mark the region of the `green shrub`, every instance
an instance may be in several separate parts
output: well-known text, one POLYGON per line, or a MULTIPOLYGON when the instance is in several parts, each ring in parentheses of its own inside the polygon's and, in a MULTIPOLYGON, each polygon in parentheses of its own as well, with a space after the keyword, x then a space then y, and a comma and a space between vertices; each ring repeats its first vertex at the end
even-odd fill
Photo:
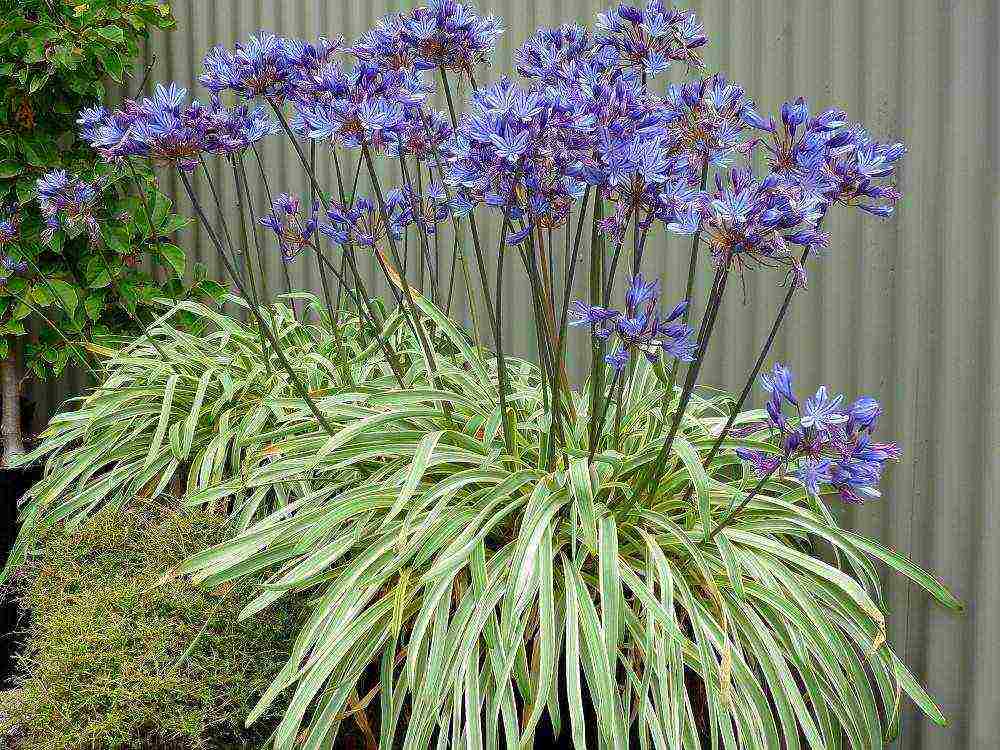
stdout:
MULTIPOLYGON (((79 342, 139 332, 152 315, 149 306, 157 297, 179 298, 189 294, 201 298, 221 291, 200 266, 190 268, 183 251, 170 237, 188 222, 174 213, 171 202, 159 189, 153 171, 144 165, 126 167, 99 157, 79 137, 77 121, 80 110, 102 102, 110 80, 136 88, 138 82, 130 82, 142 43, 152 30, 171 30, 175 24, 169 5, 159 0, 100 0, 80 3, 39 0, 0 0, 0 341, 0 374, 8 388, 5 397, 17 400, 13 386, 27 374, 40 379, 59 375, 68 364, 83 365, 86 354, 79 342), (72 185, 94 190, 92 197, 70 210, 47 216, 36 201, 39 179, 63 173, 70 183, 59 193, 70 193, 72 185)), ((3 427, 5 463, 23 451, 17 414, 10 408, 3 427)))
POLYGON ((159 747, 184 748, 258 746, 268 732, 267 721, 251 733, 243 729, 243 719, 286 658, 296 618, 287 610, 274 609, 261 619, 236 623, 244 595, 232 586, 198 590, 182 577, 166 574, 188 555, 226 538, 223 520, 203 512, 178 513, 148 502, 128 509, 106 508, 71 533, 55 528, 38 540, 41 552, 20 570, 14 581, 27 621, 26 646, 17 659, 19 674, 12 689, 0 701, 0 741, 24 750, 159 747))

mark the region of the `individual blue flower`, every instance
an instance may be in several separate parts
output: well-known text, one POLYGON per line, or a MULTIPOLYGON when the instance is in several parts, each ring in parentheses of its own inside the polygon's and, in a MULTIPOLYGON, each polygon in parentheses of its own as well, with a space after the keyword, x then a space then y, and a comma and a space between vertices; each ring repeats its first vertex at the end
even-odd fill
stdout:
POLYGON ((597 16, 596 27, 602 41, 614 46, 617 50, 623 66, 636 68, 652 76, 665 72, 675 60, 691 66, 701 66, 701 61, 696 50, 708 42, 704 29, 692 11, 669 8, 660 0, 650 0, 643 9, 622 3, 597 16))
POLYGON ((313 203, 307 216, 300 216, 300 200, 283 192, 272 202, 272 211, 259 220, 260 224, 274 232, 278 240, 283 262, 289 262, 295 259, 302 251, 313 243, 318 226, 317 218, 319 206, 318 200, 313 203))
POLYGON ((615 310, 592 305, 577 299, 571 307, 575 317, 569 321, 569 325, 573 326, 588 325, 597 327, 594 332, 595 337, 606 338, 611 332, 604 324, 617 318, 620 314, 615 310))
POLYGON ((762 387, 773 397, 786 400, 795 407, 799 405, 792 386, 793 375, 790 369, 780 363, 774 363, 771 373, 762 373, 760 379, 762 387))
POLYGON ((824 430, 836 424, 842 424, 848 420, 848 415, 842 413, 839 408, 844 396, 840 395, 830 397, 825 386, 820 386, 815 395, 805 400, 800 421, 801 427, 819 430, 824 430))
POLYGON ((881 407, 879 403, 876 399, 869 397, 861 397, 854 402, 850 407, 847 412, 853 425, 862 430, 874 431, 881 413, 881 407))

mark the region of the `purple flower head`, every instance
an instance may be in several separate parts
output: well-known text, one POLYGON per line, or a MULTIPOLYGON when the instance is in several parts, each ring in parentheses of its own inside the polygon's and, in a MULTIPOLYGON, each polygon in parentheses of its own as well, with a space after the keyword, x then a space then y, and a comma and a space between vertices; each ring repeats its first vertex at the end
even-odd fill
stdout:
POLYGON ((650 0, 643 9, 622 3, 597 16, 596 27, 602 41, 616 48, 623 67, 633 67, 651 76, 664 72, 675 61, 683 62, 690 66, 701 66, 701 61, 696 50, 708 43, 703 28, 693 12, 669 8, 660 0, 650 0))
POLYGON ((571 320, 570 325, 591 325, 592 335, 603 340, 615 337, 618 347, 605 361, 617 370, 624 366, 634 352, 640 352, 651 362, 658 362, 663 354, 682 361, 691 361, 694 351, 691 326, 676 322, 686 309, 686 301, 677 304, 664 318, 656 310, 659 300, 659 281, 648 282, 640 275, 636 275, 631 281, 626 297, 626 313, 587 304, 581 301, 574 302, 573 311, 576 319, 571 320))
POLYGON ((831 108, 811 118, 807 101, 800 97, 782 105, 780 114, 781 128, 777 127, 772 120, 757 119, 752 125, 768 134, 757 142, 765 149, 772 173, 784 183, 786 191, 822 198, 820 213, 824 213, 829 205, 836 202, 855 207, 877 216, 889 216, 901 195, 891 181, 898 161, 907 152, 902 143, 880 143, 873 140, 860 124, 850 124, 845 111, 831 108))
POLYGON ((742 86, 730 81, 719 72, 707 79, 691 81, 681 86, 671 84, 663 101, 664 119, 669 123, 690 166, 692 172, 699 173, 706 162, 717 167, 727 165, 735 153, 747 153, 752 144, 744 138, 758 117, 755 104, 746 94, 742 86))
MULTIPOLYGON (((830 485, 844 501, 854 503, 881 496, 878 486, 887 460, 898 460, 900 452, 895 443, 877 443, 870 439, 880 412, 879 403, 870 397, 861 397, 845 411, 840 409, 842 396, 830 397, 825 386, 818 389, 815 395, 806 400, 800 410, 791 385, 791 371, 777 363, 770 374, 760 377, 769 397, 766 406, 770 424, 779 434, 782 453, 780 460, 811 494, 819 496, 824 485, 830 485), (795 406, 799 414, 798 425, 781 413, 783 404, 795 406)), ((737 451, 741 458, 749 462, 759 475, 764 473, 749 456, 737 451)), ((778 465, 770 464, 772 471, 778 465)))
POLYGON ((231 50, 220 45, 213 48, 204 58, 203 71, 198 80, 206 88, 216 94, 229 90, 246 99, 261 97, 279 101, 286 97, 294 81, 315 71, 342 48, 342 40, 331 41, 322 37, 315 43, 284 39, 262 30, 244 42, 239 43, 231 50))
POLYGON ((727 181, 716 175, 716 190, 704 198, 702 226, 710 246, 714 264, 729 263, 774 266, 784 266, 790 269, 795 283, 804 284, 804 277, 797 255, 791 251, 794 244, 821 246, 827 242, 827 236, 815 228, 822 215, 822 199, 787 190, 787 183, 772 175, 758 181, 747 168, 733 168, 729 172, 727 181))
POLYGON ((513 58, 518 73, 526 78, 537 79, 540 83, 557 85, 574 81, 579 75, 578 66, 585 63, 597 47, 596 41, 585 28, 574 24, 565 24, 554 28, 543 27, 538 29, 534 35, 514 52, 513 58))
POLYGON ((472 6, 449 0, 432 0, 428 6, 417 7, 410 12, 383 17, 351 47, 351 51, 359 60, 397 70, 424 70, 443 68, 458 72, 471 71, 473 66, 488 62, 504 29, 500 18, 481 17, 472 6))
POLYGON ((274 232, 278 240, 283 262, 289 262, 295 259, 301 251, 309 246, 314 240, 318 225, 318 217, 319 201, 313 203, 307 216, 300 217, 300 202, 298 198, 283 193, 272 202, 272 211, 259 220, 260 224, 274 232))
POLYGON ((10 204, 0 208, 0 250, 14 243, 18 236, 20 220, 20 216, 14 204, 10 204))
POLYGON ((243 104, 233 109, 224 108, 215 94, 208 107, 196 100, 185 105, 186 90, 172 83, 168 86, 157 85, 153 97, 139 101, 127 100, 121 108, 111 112, 97 108, 82 111, 79 119, 81 136, 104 158, 114 161, 133 156, 147 157, 158 163, 168 164, 189 172, 195 169, 202 154, 213 153, 228 155, 241 151, 268 136, 278 132, 278 127, 263 107, 243 104))
POLYGON ((432 236, 437 233, 438 224, 450 216, 451 212, 446 193, 440 183, 432 183, 419 192, 408 186, 391 190, 385 197, 389 214, 394 220, 394 234, 398 235, 409 226, 414 225, 423 235, 432 236))
POLYGON ((205 147, 206 151, 227 156, 244 151, 254 144, 269 136, 280 132, 280 126, 263 106, 242 104, 232 109, 222 107, 217 96, 213 95, 210 108, 205 116, 205 147))
POLYGON ((644 304, 651 301, 655 303, 658 299, 660 294, 660 282, 655 279, 647 282, 641 273, 637 273, 633 278, 625 295, 625 302, 627 310, 635 310, 644 304))
POLYGON ((361 61, 348 72, 339 62, 330 62, 316 75, 298 84, 293 100, 295 109, 292 124, 295 130, 313 139, 328 140, 336 146, 352 149, 367 145, 378 153, 391 152, 414 139, 425 143, 427 126, 432 128, 431 138, 440 137, 440 124, 428 116, 423 107, 431 88, 413 71, 389 69, 361 61))
MULTIPOLYGON (((387 229, 380 208, 368 197, 360 197, 350 207, 337 203, 332 203, 327 213, 330 223, 319 226, 319 231, 337 244, 343 246, 355 246, 373 248, 387 237, 387 229)), ((400 237, 399 230, 401 222, 398 217, 401 207, 398 200, 393 205, 388 203, 390 225, 388 230, 395 237, 400 237)))
POLYGON ((528 224, 549 227, 557 226, 565 220, 571 204, 583 193, 584 183, 576 176, 585 143, 581 135, 591 121, 570 102, 556 92, 522 88, 504 77, 495 84, 473 95, 471 110, 464 116, 446 150, 449 166, 449 181, 465 193, 472 203, 489 205, 502 213, 509 210, 515 220, 523 210, 531 217, 528 224))
POLYGON ((173 165, 183 171, 189 172, 194 170, 199 162, 199 157, 210 148, 210 138, 213 125, 209 110, 197 101, 186 107, 182 106, 187 91, 171 83, 168 88, 158 84, 152 99, 144 99, 139 105, 139 110, 129 130, 127 140, 135 146, 127 151, 149 156, 155 162, 173 165))
POLYGON ((56 231, 62 229, 73 235, 85 230, 91 242, 101 243, 100 227, 94 215, 99 191, 104 187, 98 183, 89 182, 77 176, 70 177, 65 170, 57 170, 46 174, 37 180, 37 201, 46 226, 42 236, 44 242, 50 242, 56 231))
POLYGON ((415 63, 414 48, 404 36, 405 15, 395 14, 382 17, 350 47, 350 52, 359 60, 365 63, 399 71, 413 69, 415 63))
POLYGON ((481 17, 473 7, 451 0, 431 0, 427 7, 418 7, 402 18, 402 37, 411 46, 416 67, 421 69, 444 68, 455 71, 468 71, 474 66, 488 61, 496 46, 497 41, 504 31, 502 20, 496 17, 481 17))
POLYGON ((853 206, 879 217, 890 216, 901 195, 891 180, 895 173, 896 164, 907 151, 902 143, 878 143, 858 124, 849 129, 851 142, 832 153, 827 160, 826 167, 833 185, 827 195, 831 201, 853 206))

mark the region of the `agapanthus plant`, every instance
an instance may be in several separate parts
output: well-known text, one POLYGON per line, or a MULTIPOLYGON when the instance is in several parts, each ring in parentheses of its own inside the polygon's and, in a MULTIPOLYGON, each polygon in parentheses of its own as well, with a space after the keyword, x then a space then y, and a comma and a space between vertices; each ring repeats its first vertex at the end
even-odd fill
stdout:
MULTIPOLYGON (((507 78, 473 90, 467 107, 456 106, 451 83, 491 56, 502 23, 445 0, 384 20, 354 43, 296 42, 260 34, 233 50, 214 49, 201 80, 213 95, 265 100, 274 123, 248 105, 185 105, 177 87, 160 87, 153 99, 81 118, 95 146, 116 159, 148 158, 172 163, 253 320, 234 328, 244 342, 253 330, 266 365, 281 375, 261 419, 276 420, 267 434, 243 433, 244 463, 206 489, 203 472, 192 502, 216 501, 238 518, 241 536, 183 567, 207 586, 245 580, 248 616, 294 592, 308 592, 311 611, 287 663, 249 719, 286 700, 274 747, 328 746, 344 719, 379 705, 382 746, 527 747, 544 714, 579 747, 622 748, 638 736, 641 747, 820 747, 878 747, 895 730, 903 691, 936 721, 941 714, 888 646, 875 559, 905 574, 951 608, 959 606, 946 589, 903 557, 837 525, 825 502, 874 499, 896 445, 872 439, 881 406, 868 396, 849 405, 823 388, 800 402, 782 365, 767 375, 767 422, 743 410, 794 296, 804 291, 809 254, 829 242, 821 223, 838 203, 884 216, 900 197, 892 178, 904 147, 877 143, 838 109, 812 115, 802 98, 784 104, 776 124, 728 76, 705 71, 698 52, 708 39, 694 14, 654 0, 641 9, 621 4, 599 15, 596 26, 541 29, 515 55, 524 85, 507 78), (213 222, 192 180, 203 175, 219 201, 207 162, 220 156, 232 165, 241 226, 264 248, 258 232, 271 229, 281 256, 319 264, 326 306, 308 330, 323 352, 287 345, 283 310, 262 297, 252 264, 238 263, 246 239, 213 222), (738 397, 696 389, 730 278, 772 268, 789 287, 738 397), (244 137, 263 178, 267 173, 253 142, 281 130, 309 178, 309 197, 283 194, 258 212, 243 166, 244 137), (660 231, 688 237, 686 293, 675 305, 660 309, 660 253, 648 239, 660 231), (533 362, 518 358, 504 342, 504 312, 520 306, 534 339, 533 362), (590 375, 582 385, 570 377, 568 340, 575 325, 591 333, 590 375), (651 82, 673 62, 687 67, 694 80, 664 88, 651 82), (452 319, 452 300, 464 294, 474 325, 468 332, 452 319), (530 293, 515 301, 508 290, 511 267, 523 272, 530 293), (372 262, 382 274, 390 298, 377 301, 366 272, 372 262), (450 110, 433 111, 434 70, 450 110), (691 299, 700 274, 711 277, 707 300, 691 299), (836 548, 832 561, 809 553, 811 541, 836 548), (323 185, 319 158, 332 162, 336 183, 323 185), (266 507, 251 499, 271 490, 285 501, 266 507), (582 301, 576 273, 589 271, 582 301), (491 214, 496 232, 476 223, 491 214)), ((149 467, 187 432, 168 407, 155 432, 149 467)), ((78 470, 73 492, 86 492, 97 471, 78 470)))

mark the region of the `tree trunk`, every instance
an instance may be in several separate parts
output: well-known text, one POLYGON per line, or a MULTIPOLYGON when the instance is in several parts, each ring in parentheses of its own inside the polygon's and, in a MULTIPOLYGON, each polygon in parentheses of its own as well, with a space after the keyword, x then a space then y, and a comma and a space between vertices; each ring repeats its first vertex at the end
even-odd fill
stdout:
POLYGON ((21 409, 19 387, 18 348, 14 341, 10 341, 8 356, 0 361, 0 410, 0 434, 2 434, 2 444, 3 454, 0 458, 0 468, 9 468, 11 460, 16 456, 25 453, 21 422, 21 409))

